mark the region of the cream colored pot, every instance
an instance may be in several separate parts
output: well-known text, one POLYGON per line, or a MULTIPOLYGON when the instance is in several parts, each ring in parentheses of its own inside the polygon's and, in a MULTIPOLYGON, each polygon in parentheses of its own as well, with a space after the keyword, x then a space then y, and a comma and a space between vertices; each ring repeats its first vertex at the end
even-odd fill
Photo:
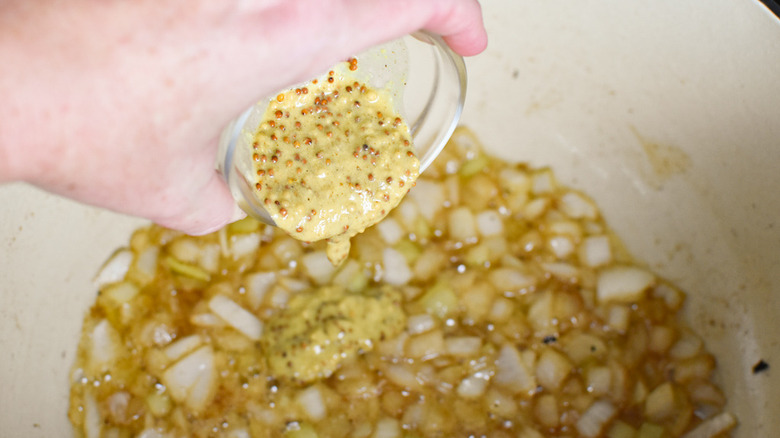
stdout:
MULTIPOLYGON (((470 89, 463 121, 477 131, 491 151, 505 157, 553 167, 561 180, 591 193, 632 252, 688 292, 687 317, 719 359, 719 379, 730 399, 728 409, 740 417, 739 437, 772 437, 780 429, 779 378, 780 290, 780 125, 776 115, 780 97, 780 22, 757 1, 715 0, 700 2, 673 0, 637 1, 485 0, 483 4, 491 39, 487 53, 469 61, 470 89), (762 359, 771 365, 768 371, 754 375, 752 367, 762 359)), ((90 279, 116 246, 126 243, 130 230, 143 222, 74 204, 21 185, 0 186, 0 436, 10 438, 70 436, 67 418, 68 378, 83 315, 96 294, 90 279)))

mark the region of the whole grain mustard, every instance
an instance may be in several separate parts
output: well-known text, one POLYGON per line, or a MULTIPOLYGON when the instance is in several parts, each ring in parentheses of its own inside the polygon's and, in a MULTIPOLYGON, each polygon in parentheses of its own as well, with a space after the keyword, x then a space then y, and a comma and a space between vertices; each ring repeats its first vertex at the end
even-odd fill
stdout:
POLYGON ((350 77, 349 72, 357 69, 357 60, 351 59, 344 73, 329 72, 326 76, 280 94, 269 105, 254 138, 253 160, 257 179, 255 187, 267 210, 277 225, 299 240, 312 241, 328 239, 327 255, 333 264, 339 265, 349 253, 349 239, 384 218, 402 200, 419 175, 419 161, 414 153, 408 126, 394 108, 389 92, 372 88, 350 77))

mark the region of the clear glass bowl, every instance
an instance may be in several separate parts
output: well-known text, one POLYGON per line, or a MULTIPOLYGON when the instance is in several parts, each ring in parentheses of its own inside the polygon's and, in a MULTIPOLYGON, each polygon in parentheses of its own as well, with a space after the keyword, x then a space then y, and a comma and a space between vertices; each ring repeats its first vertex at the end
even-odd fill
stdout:
MULTIPOLYGON (((452 51, 440 37, 424 32, 418 32, 373 48, 356 56, 360 65, 356 75, 357 79, 378 89, 386 89, 391 92, 396 108, 406 120, 410 128, 416 153, 420 160, 421 173, 427 168, 445 145, 458 123, 462 112, 466 91, 467 76, 464 60, 452 51)), ((220 138, 217 167, 225 179, 238 205, 249 215, 268 224, 275 225, 255 191, 254 172, 251 158, 253 138, 271 97, 248 109, 224 129, 220 138)))

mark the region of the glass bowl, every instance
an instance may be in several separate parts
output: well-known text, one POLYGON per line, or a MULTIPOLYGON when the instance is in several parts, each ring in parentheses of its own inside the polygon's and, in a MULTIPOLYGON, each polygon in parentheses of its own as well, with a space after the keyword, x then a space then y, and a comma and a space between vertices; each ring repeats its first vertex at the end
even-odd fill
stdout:
MULTIPOLYGON (((464 60, 452 51, 440 37, 426 32, 418 32, 372 48, 356 56, 360 67, 354 74, 357 79, 377 89, 385 89, 391 93, 396 109, 406 119, 412 135, 414 147, 420 162, 420 172, 424 171, 437 156, 448 140, 459 122, 465 100, 467 77, 464 60)), ((249 215, 268 224, 275 225, 260 199, 256 196, 252 158, 253 137, 262 120, 263 115, 269 102, 273 97, 268 97, 245 111, 225 128, 220 136, 217 167, 225 179, 238 205, 249 215)))

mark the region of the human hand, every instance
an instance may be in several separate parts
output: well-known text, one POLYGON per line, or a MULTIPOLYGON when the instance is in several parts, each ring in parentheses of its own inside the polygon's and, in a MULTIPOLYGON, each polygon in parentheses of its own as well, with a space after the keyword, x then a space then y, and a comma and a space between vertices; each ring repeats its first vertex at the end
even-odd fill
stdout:
POLYGON ((23 180, 50 191, 84 202, 148 219, 193 234, 209 233, 240 217, 231 194, 214 168, 218 135, 228 121, 266 95, 319 74, 334 63, 371 46, 423 28, 443 36, 453 50, 463 55, 474 55, 485 49, 486 37, 477 0, 253 0, 222 1, 194 0, 107 2, 97 0, 67 1, 17 1, 0 9, 0 54, 5 66, 17 66, 0 74, 0 93, 7 100, 0 104, 0 180, 23 180))

